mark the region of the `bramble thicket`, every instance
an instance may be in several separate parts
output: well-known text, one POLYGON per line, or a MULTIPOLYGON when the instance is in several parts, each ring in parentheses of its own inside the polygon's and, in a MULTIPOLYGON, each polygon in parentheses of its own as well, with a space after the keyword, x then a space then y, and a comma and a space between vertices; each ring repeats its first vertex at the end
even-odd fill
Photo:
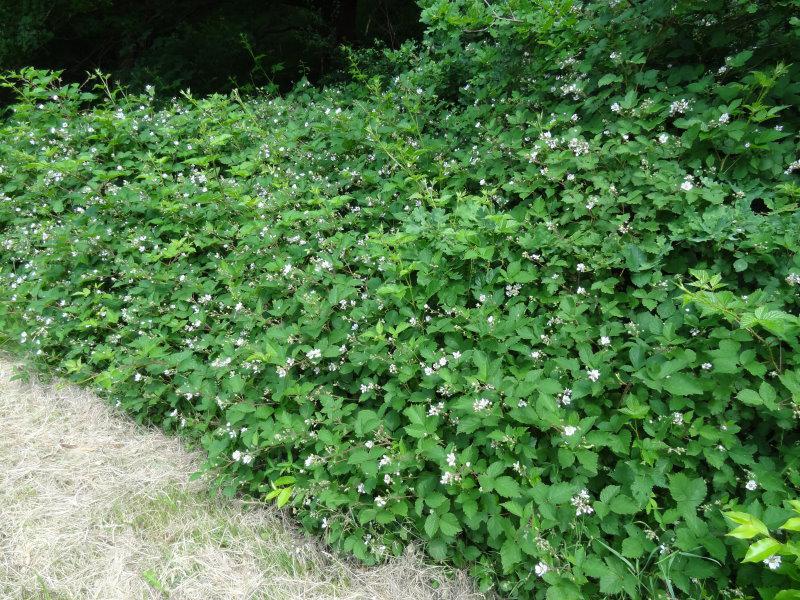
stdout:
POLYGON ((790 518, 800 483, 800 319, 800 113, 800 0, 604 0, 421 0, 425 39, 397 50, 352 52, 350 82, 321 89, 304 82, 285 95, 161 98, 152 87, 141 93, 115 88, 100 76, 87 85, 61 83, 57 74, 28 69, 4 75, 17 97, 0 125, 0 319, 5 345, 54 373, 97 390, 141 420, 178 432, 206 448, 209 466, 224 491, 273 498, 334 546, 370 564, 420 541, 432 558, 467 568, 482 586, 508 598, 565 599, 614 598, 797 598, 797 547, 777 533, 770 553, 742 564, 749 543, 731 536, 724 512, 752 515, 773 531, 790 518))

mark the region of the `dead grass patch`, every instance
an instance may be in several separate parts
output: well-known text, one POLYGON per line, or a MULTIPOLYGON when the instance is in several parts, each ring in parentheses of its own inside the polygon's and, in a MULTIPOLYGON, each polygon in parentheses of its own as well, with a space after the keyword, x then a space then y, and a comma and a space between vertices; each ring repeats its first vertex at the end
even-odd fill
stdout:
POLYGON ((139 426, 92 394, 70 385, 12 381, 13 364, 0 358, 0 597, 24 600, 239 599, 371 599, 403 600, 480 598, 462 573, 447 575, 442 569, 424 564, 417 552, 376 568, 360 568, 326 550, 319 542, 300 533, 274 510, 259 503, 212 497, 202 482, 188 480, 201 461, 198 455, 186 451, 178 440, 139 426))

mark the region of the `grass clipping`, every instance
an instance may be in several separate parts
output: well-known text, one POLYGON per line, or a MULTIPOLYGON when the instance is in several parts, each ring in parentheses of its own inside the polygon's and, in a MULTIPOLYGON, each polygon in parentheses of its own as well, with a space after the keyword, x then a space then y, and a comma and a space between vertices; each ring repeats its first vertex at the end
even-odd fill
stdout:
POLYGON ((211 497, 202 482, 189 482, 189 475, 198 468, 200 457, 183 449, 178 440, 151 429, 140 428, 92 394, 72 386, 12 381, 15 365, 0 359, 0 597, 26 599, 103 599, 159 598, 182 599, 369 599, 478 598, 463 573, 447 578, 440 569, 422 564, 417 553, 372 569, 362 569, 326 551, 321 545, 297 532, 276 512, 259 504, 211 497))

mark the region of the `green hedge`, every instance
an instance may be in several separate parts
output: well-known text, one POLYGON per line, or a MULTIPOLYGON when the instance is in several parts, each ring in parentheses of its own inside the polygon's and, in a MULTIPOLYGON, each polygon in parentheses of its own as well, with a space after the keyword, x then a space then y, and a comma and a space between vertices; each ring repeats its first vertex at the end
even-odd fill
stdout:
POLYGON ((151 96, 59 85, 54 75, 29 70, 5 77, 19 98, 0 130, 0 324, 9 342, 74 381, 93 386, 137 416, 201 441, 224 490, 276 498, 332 544, 372 563, 420 538, 432 557, 468 567, 482 585, 519 599, 774 597, 792 563, 773 570, 738 564, 747 542, 725 537, 724 510, 750 512, 774 529, 791 514, 784 504, 800 487, 800 356, 798 352, 800 269, 799 69, 780 60, 799 54, 795 3, 542 2, 424 1, 425 43, 390 53, 380 68, 353 64, 353 84, 324 90, 302 85, 282 98, 183 97, 160 107, 151 96))

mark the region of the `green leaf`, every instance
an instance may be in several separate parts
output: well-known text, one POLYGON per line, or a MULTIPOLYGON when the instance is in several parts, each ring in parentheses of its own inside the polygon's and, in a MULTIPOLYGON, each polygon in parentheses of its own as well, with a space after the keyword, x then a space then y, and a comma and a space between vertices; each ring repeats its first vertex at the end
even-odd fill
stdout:
POLYGON ((604 488, 601 492, 599 497, 600 501, 606 503, 617 494, 620 490, 620 486, 614 485, 609 485, 604 488))
POLYGON ((626 244, 622 251, 622 256, 625 258, 627 267, 633 272, 641 271, 646 269, 650 266, 647 262, 647 256, 638 245, 631 244, 626 244))
POLYGON ((782 544, 776 540, 770 537, 758 540, 750 545, 742 562, 759 562, 778 553, 782 546, 782 544))
POLYGON ((705 498, 707 489, 705 481, 701 478, 690 479, 683 472, 670 476, 669 487, 670 493, 672 497, 676 502, 678 506, 678 510, 683 514, 694 514, 695 510, 702 502, 705 498))
POLYGON ((727 65, 732 68, 737 68, 743 66, 753 55, 753 50, 744 50, 739 52, 727 60, 726 61, 727 65))
POLYGON ((478 369, 477 378, 481 381, 486 381, 488 377, 488 360, 484 352, 476 349, 473 353, 473 362, 478 369))
POLYGON ((281 489, 277 496, 276 504, 278 508, 280 508, 287 504, 291 497, 292 492, 294 487, 287 487, 282 489, 281 489))
POLYGON ((521 561, 522 557, 520 546, 514 539, 510 538, 503 543, 500 551, 501 561, 504 572, 509 572, 512 567, 521 561))
POLYGON ((637 537, 629 537, 623 540, 621 554, 628 558, 640 558, 644 553, 644 546, 642 540, 637 537))
POLYGON ((664 389, 673 395, 682 396, 699 394, 703 393, 703 389, 699 384, 697 378, 692 376, 680 373, 673 373, 663 384, 664 389))
POLYGON ((605 86, 609 84, 618 82, 622 82, 623 80, 621 76, 616 74, 605 74, 598 82, 598 86, 601 87, 605 86))
POLYGON ((784 336, 790 328, 791 324, 797 322, 797 318, 783 311, 775 310, 769 310, 762 306, 751 313, 744 313, 740 319, 740 324, 742 328, 752 329, 754 326, 759 325, 778 336, 784 336))
POLYGON ((408 286, 397 284, 385 284, 378 288, 375 292, 380 296, 393 296, 398 299, 400 299, 405 295, 408 290, 408 286))
POLYGON ((800 517, 792 517, 787 520, 784 524, 780 526, 780 529, 792 531, 800 531, 800 517))
POLYGON ((755 517, 747 513, 739 512, 725 512, 723 516, 740 525, 726 535, 742 539, 750 539, 758 535, 769 536, 769 531, 765 524, 755 517))
POLYGON ((590 555, 579 565, 585 574, 591 577, 599 579, 607 570, 607 567, 603 561, 595 555, 590 555))
POLYGON ((426 495, 424 499, 425 503, 430 507, 436 509, 438 508, 447 501, 447 497, 441 493, 436 492, 426 495))
POLYGON ((546 600, 575 600, 576 596, 574 595, 574 591, 561 585, 551 585, 547 587, 546 596, 546 600))
POLYGON ((497 493, 505 497, 510 498, 520 497, 521 491, 519 484, 512 478, 508 476, 500 476, 494 480, 494 488, 497 493))
POLYGON ((443 534, 449 536, 453 536, 460 532, 462 529, 457 517, 452 513, 447 512, 440 517, 439 526, 440 529, 443 534))
POLYGON ((557 505, 568 503, 575 491, 575 485, 565 482, 552 485, 548 491, 548 501, 557 505))
POLYGON ((436 560, 441 561, 445 560, 447 556, 447 544, 441 539, 434 539, 429 542, 427 547, 429 555, 436 560))
POLYGON ((777 395, 774 389, 768 382, 764 381, 759 385, 759 395, 764 403, 768 408, 775 407, 775 402, 777 398, 777 395))
POLYGON ((608 595, 617 594, 623 591, 624 581, 622 574, 611 568, 605 569, 600 577, 600 591, 603 593, 608 595))
POLYGON ((431 512, 426 519, 424 525, 424 529, 429 538, 433 538, 439 528, 439 517, 435 512, 431 512))
POLYGON ((374 411, 370 410, 360 410, 357 416, 354 427, 356 435, 362 437, 366 434, 376 429, 380 424, 380 419, 374 411))
POLYGON ((745 404, 752 406, 758 406, 764 404, 760 396, 755 390, 745 389, 740 391, 737 395, 738 399, 745 404))
POLYGON ((609 508, 613 513, 631 515, 636 513, 639 511, 639 507, 635 501, 626 495, 616 495, 609 503, 609 508))

